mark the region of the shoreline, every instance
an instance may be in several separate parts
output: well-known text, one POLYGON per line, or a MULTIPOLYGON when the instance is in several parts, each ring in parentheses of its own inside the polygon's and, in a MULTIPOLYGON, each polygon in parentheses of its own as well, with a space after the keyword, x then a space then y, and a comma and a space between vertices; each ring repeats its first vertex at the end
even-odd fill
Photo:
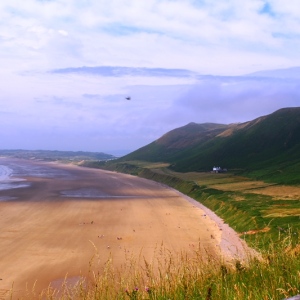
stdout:
MULTIPOLYGON (((261 257, 260 253, 254 249, 248 246, 246 242, 242 239, 241 239, 239 234, 232 228, 220 217, 216 213, 205 206, 196 200, 169 186, 163 183, 142 177, 137 177, 143 180, 150 181, 158 185, 166 188, 173 191, 179 195, 194 206, 198 208, 205 213, 201 216, 205 218, 207 217, 214 222, 220 232, 220 236, 218 241, 220 250, 222 255, 226 262, 230 263, 235 260, 238 260, 242 262, 246 262, 250 259, 254 257, 261 257)), ((120 173, 113 171, 108 171, 118 174, 124 174, 126 173, 120 173)), ((135 177, 134 175, 126 174, 127 175, 135 177)))
POLYGON ((124 254, 138 258, 141 254, 148 261, 152 261, 159 246, 163 243, 163 247, 176 255, 183 251, 192 256, 195 254, 197 244, 201 241, 199 251, 220 258, 220 248, 223 254, 228 246, 230 254, 234 253, 231 246, 234 241, 231 236, 231 230, 226 236, 227 229, 223 227, 221 219, 214 219, 213 213, 194 200, 169 187, 150 180, 130 175, 103 170, 70 165, 34 162, 44 168, 46 165, 56 169, 50 178, 27 176, 30 187, 0 191, 0 197, 18 197, 12 201, 0 201, 0 249, 0 268, 1 274, 0 289, 9 290, 13 281, 15 291, 22 291, 26 284, 33 286, 37 280, 36 287, 38 291, 48 287, 50 283, 66 276, 73 278, 79 276, 89 276, 89 262, 97 250, 102 264, 113 255, 116 266, 121 266, 124 262, 124 254), (68 197, 61 196, 63 191, 79 191, 92 191, 96 196, 103 195, 101 199, 88 197, 83 193, 78 197, 70 192, 68 197), (52 176, 54 174, 69 174, 68 178, 52 176))
MULTIPOLYGON (((254 249, 248 246, 246 242, 242 239, 241 239, 239 234, 232 228, 220 217, 214 212, 196 200, 169 186, 163 183, 153 181, 160 185, 165 187, 175 192, 194 206, 198 208, 205 213, 201 216, 205 218, 207 217, 211 219, 215 224, 218 228, 220 232, 219 243, 220 250, 226 262, 232 262, 232 260, 239 260, 245 262, 254 257, 260 257, 260 254, 254 249)), ((150 179, 142 178, 146 180, 150 179)))
POLYGON ((252 248, 249 247, 245 241, 241 239, 238 233, 227 224, 214 212, 199 202, 181 193, 189 202, 198 207, 205 212, 205 214, 215 222, 221 232, 221 236, 220 247, 227 261, 233 259, 235 260, 248 261, 248 259, 254 256, 259 256, 258 252, 252 248))
MULTIPOLYGON (((205 217, 208 216, 213 221, 214 221, 221 232, 220 248, 224 255, 228 259, 236 259, 247 260, 249 256, 258 255, 256 251, 248 246, 245 241, 241 239, 237 232, 232 229, 228 224, 224 223, 224 220, 218 216, 211 210, 196 200, 165 184, 141 177, 137 177, 143 180, 147 180, 171 190, 175 192, 194 206, 205 212, 205 217)), ((2 157, 0 158, 16 161, 22 161, 28 163, 47 166, 55 166, 61 169, 75 169, 98 170, 110 173, 121 174, 135 177, 133 175, 93 168, 85 167, 75 164, 76 165, 70 163, 66 164, 56 161, 52 162, 31 160, 6 157, 2 157)), ((10 174, 14 171, 9 168, 12 172, 8 174, 9 176, 5 178, 4 182, 11 182, 12 184, 20 181, 24 183, 23 185, 13 186, 2 190, 9 190, 17 188, 30 188, 31 186, 29 176, 20 177, 10 174)), ((80 194, 80 189, 76 195, 76 193, 72 194, 65 191, 61 191, 61 199, 69 197, 82 198, 88 200, 88 199, 109 198, 125 198, 131 196, 125 196, 121 197, 117 196, 110 196, 96 194, 94 195, 86 195, 80 194)), ((0 196, 0 201, 16 200, 16 197, 6 196, 0 196)), ((52 178, 50 177, 39 176, 35 178, 38 180, 42 178, 52 178)), ((32 179, 36 177, 33 175, 32 179)), ((5 165, 4 168, 8 168, 5 165)), ((0 181, 1 183, 1 176, 0 181)))

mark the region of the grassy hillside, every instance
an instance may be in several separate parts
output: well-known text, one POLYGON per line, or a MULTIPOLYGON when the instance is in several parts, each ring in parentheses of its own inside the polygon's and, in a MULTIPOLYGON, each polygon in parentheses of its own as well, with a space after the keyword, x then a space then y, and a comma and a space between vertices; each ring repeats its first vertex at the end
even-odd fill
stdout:
POLYGON ((215 137, 226 129, 230 127, 229 125, 209 123, 202 124, 190 123, 185 126, 175 129, 162 136, 162 137, 146 146, 139 149, 121 158, 122 161, 133 160, 152 161, 150 162, 160 161, 164 161, 168 162, 176 160, 176 157, 181 154, 183 150, 192 149, 198 145, 207 141, 215 137))
POLYGON ((268 116, 260 118, 245 124, 228 136, 219 136, 205 143, 199 144, 192 149, 183 151, 173 163, 173 168, 178 171, 206 170, 210 168, 214 165, 219 165, 231 169, 240 169, 252 171, 257 170, 265 170, 274 171, 274 169, 292 169, 300 162, 300 108, 295 108, 291 109, 282 109, 268 116))
POLYGON ((283 183, 299 183, 300 147, 300 107, 295 108, 287 108, 281 109, 269 115, 258 118, 252 121, 240 124, 225 125, 217 124, 198 124, 192 123, 169 132, 159 139, 144 147, 122 158, 122 161, 133 160, 140 160, 154 162, 169 162, 171 169, 181 172, 196 171, 206 171, 211 170, 213 166, 220 166, 227 169, 245 172, 250 176, 254 176, 266 180, 273 180, 283 183), (284 179, 282 172, 286 175, 286 179, 284 179))

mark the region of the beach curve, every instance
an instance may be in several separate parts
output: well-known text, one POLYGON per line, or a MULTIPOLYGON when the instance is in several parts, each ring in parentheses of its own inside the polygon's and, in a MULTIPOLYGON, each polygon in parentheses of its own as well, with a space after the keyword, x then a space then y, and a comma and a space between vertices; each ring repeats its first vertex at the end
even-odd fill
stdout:
POLYGON ((35 282, 35 289, 40 290, 67 274, 71 277, 88 276, 88 264, 97 249, 103 263, 112 255, 117 265, 124 263, 124 252, 128 251, 131 255, 141 255, 148 260, 153 259, 153 253, 159 244, 175 253, 185 251, 192 254, 200 241, 203 249, 213 255, 220 255, 220 251, 228 257, 243 258, 240 251, 235 252, 226 244, 226 240, 232 245, 236 245, 236 236, 229 233, 221 219, 217 219, 211 211, 184 195, 159 183, 129 175, 94 169, 85 168, 76 166, 37 162, 25 162, 36 166, 49 167, 70 175, 65 178, 61 176, 21 176, 31 183, 29 187, 10 190, 0 191, 0 197, 13 197, 13 200, 0 202, 0 224, 1 228, 0 239, 1 246, 0 261, 1 278, 0 289, 10 289, 13 281, 15 290, 22 294, 25 285, 32 286, 35 282), (231 249, 227 254, 225 249, 231 249))

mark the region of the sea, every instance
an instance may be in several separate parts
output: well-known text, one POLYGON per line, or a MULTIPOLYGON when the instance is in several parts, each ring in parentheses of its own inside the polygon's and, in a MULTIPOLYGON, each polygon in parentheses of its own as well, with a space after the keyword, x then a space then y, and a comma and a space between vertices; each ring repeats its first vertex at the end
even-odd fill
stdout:
MULTIPOLYGON (((40 164, 33 162, 19 159, 11 158, 5 158, 1 157, 0 160, 0 190, 8 190, 13 189, 30 187, 32 184, 23 177, 41 177, 54 178, 52 177, 61 178, 70 178, 70 174, 64 171, 44 164, 40 164)), ((12 197, 2 196, 0 194, 0 201, 12 200, 12 197)))
POLYGON ((27 181, 26 180, 21 178, 18 178, 14 176, 14 170, 11 168, 5 165, 0 164, 0 190, 5 190, 17 188, 21 188, 30 186, 30 184, 25 182, 27 181))
MULTIPOLYGON (((26 188, 31 186, 30 177, 56 178, 60 178, 64 180, 75 180, 77 175, 67 170, 62 169, 48 163, 37 161, 26 160, 11 158, 0 158, 0 192, 6 190, 22 188, 26 188)), ((121 195, 112 193, 108 194, 102 191, 102 189, 97 186, 93 187, 82 187, 78 186, 78 189, 64 190, 60 191, 61 198, 74 198, 107 199, 133 198, 142 196, 130 195, 121 195)), ((0 201, 5 201, 17 199, 18 198, 6 196, 4 192, 0 194, 0 201)))

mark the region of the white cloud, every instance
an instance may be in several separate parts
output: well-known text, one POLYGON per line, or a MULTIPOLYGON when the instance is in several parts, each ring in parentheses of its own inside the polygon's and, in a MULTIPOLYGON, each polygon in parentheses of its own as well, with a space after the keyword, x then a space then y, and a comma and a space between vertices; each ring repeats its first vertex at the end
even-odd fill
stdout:
MULTIPOLYGON (((186 111, 186 117, 192 119, 199 123, 208 122, 216 122, 225 123, 242 122, 251 120, 262 115, 268 114, 283 107, 292 107, 299 106, 300 102, 299 84, 297 79, 284 79, 246 76, 244 77, 204 77, 199 83, 194 85, 175 102, 186 111)), ((271 72, 263 76, 272 76, 271 72)))
MULTIPOLYGON (((0 0, 0 43, 1 117, 0 128, 12 128, 10 142, 18 140, 18 131, 29 137, 39 137, 46 148, 50 145, 63 145, 57 141, 62 138, 66 147, 76 148, 76 141, 84 139, 87 148, 96 150, 99 145, 108 147, 128 142, 128 147, 134 148, 154 139, 164 132, 189 122, 216 121, 221 119, 227 122, 247 119, 285 105, 297 105, 298 93, 294 85, 278 85, 274 82, 261 84, 237 81, 236 85, 223 80, 212 82, 206 81, 194 87, 192 78, 174 78, 126 76, 118 78, 73 74, 57 75, 46 73, 54 69, 106 66, 117 66, 143 68, 187 69, 202 74, 220 74, 227 75, 244 74, 265 69, 275 69, 300 65, 299 49, 300 7, 297 0, 290 0, 288 4, 279 0, 231 0, 227 1, 211 0, 196 1, 192 0, 87 0, 83 1, 65 0, 25 0, 0 0), (44 131, 49 138, 49 143, 42 139, 44 131), (132 101, 123 100, 127 94, 132 96, 132 101), (256 100, 260 100, 260 110, 255 106, 256 100), (227 108, 225 115, 223 107, 225 102, 227 108)), ((1 137, 10 137, 1 130, 1 137)))
POLYGON ((63 30, 57 30, 59 31, 57 32, 63 36, 68 36, 69 35, 67 31, 63 30))
POLYGON ((55 1, 45 1, 27 0, 26 5, 16 1, 2 0, 0 8, 0 16, 3 21, 0 30, 2 57, 11 57, 10 65, 14 61, 28 60, 24 67, 47 68, 51 65, 66 65, 65 60, 58 60, 59 55, 63 57, 73 56, 68 62, 74 66, 98 64, 148 66, 183 67, 186 61, 189 68, 214 72, 219 67, 219 73, 223 72, 222 68, 228 69, 227 53, 231 53, 231 72, 239 73, 238 69, 242 67, 251 71, 256 69, 247 60, 241 62, 250 52, 255 59, 255 63, 267 68, 270 66, 263 61, 272 59, 272 64, 278 66, 291 66, 297 55, 298 41, 295 47, 288 47, 294 42, 293 35, 298 34, 299 28, 297 1, 291 1, 291 5, 284 5, 279 1, 270 1, 270 6, 274 12, 274 16, 259 13, 267 2, 260 0, 239 2, 235 0, 225 1, 203 1, 201 5, 195 5, 195 1, 164 1, 160 0, 142 1, 106 1, 88 1, 82 2, 65 0, 55 1), (216 57, 203 67, 203 58, 210 60, 210 52, 216 57), (234 57, 243 57, 237 62, 234 57), (68 39, 59 39, 56 33, 60 36, 68 39))

